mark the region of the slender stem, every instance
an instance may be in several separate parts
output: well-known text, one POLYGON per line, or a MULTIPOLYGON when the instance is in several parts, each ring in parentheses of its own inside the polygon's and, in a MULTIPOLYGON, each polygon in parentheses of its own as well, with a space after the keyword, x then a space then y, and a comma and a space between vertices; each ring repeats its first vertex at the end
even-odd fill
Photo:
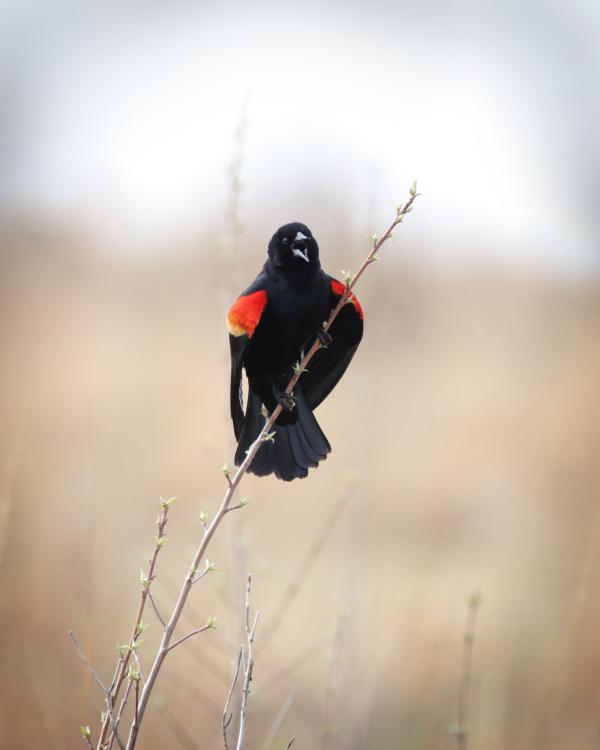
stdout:
POLYGON ((143 683, 144 681, 145 683, 145 678, 143 672, 140 660, 136 649, 133 653, 134 655, 134 659, 136 663, 137 669, 138 672, 143 683))
MULTIPOLYGON (((112 708, 115 704, 123 682, 126 676, 129 663, 136 641, 141 633, 140 628, 146 603, 150 593, 150 587, 154 577, 154 573, 158 554, 164 543, 165 539, 164 531, 168 520, 168 513, 172 500, 163 500, 161 504, 161 512, 158 517, 157 522, 158 531, 145 578, 146 584, 142 586, 140 601, 127 649, 120 655, 112 682, 109 691, 108 701, 112 708)), ((110 717, 107 715, 103 722, 97 745, 97 750, 101 750, 105 745, 106 737, 110 724, 110 717)))
POLYGON ((72 631, 69 631, 69 636, 75 647, 80 658, 88 670, 101 691, 106 695, 108 690, 86 657, 77 639, 72 631))
POLYGON ((113 711, 113 706, 110 694, 110 689, 106 687, 86 657, 77 639, 71 630, 69 635, 77 651, 79 656, 85 665, 100 689, 104 693, 107 709, 107 718, 113 730, 113 733, 121 750, 126 750, 118 732, 118 725, 115 719, 113 711))
MULTIPOLYGON (((133 682, 129 680, 124 694, 121 703, 116 721, 117 726, 119 726, 122 719, 125 708, 132 688, 133 682)), ((115 737, 113 732, 110 741, 109 746, 109 750, 112 750, 113 745, 115 737)))
POLYGON ((476 592, 469 598, 467 617, 463 639, 463 644, 461 672, 458 701, 458 708, 456 733, 457 750, 467 750, 468 729, 469 698, 471 678, 471 670, 476 622, 481 600, 480 594, 476 592))
POLYGON ((160 613, 150 590, 148 590, 148 597, 150 601, 156 615, 160 622, 164 629, 165 626, 166 628, 166 624, 160 613))
POLYGON ((193 636, 211 629, 212 625, 207 625, 196 629, 192 631, 178 640, 174 643, 170 645, 168 649, 169 651, 173 649, 177 646, 181 644, 193 636))
POLYGON ((248 575, 246 591, 245 616, 244 621, 247 645, 246 648, 246 657, 244 663, 244 678, 242 690, 242 698, 240 712, 240 720, 236 750, 242 750, 245 737, 248 697, 250 692, 250 686, 252 681, 254 661, 254 638, 259 617, 259 612, 256 613, 252 627, 250 627, 249 615, 250 609, 250 597, 251 575, 248 575))
POLYGON ((223 741, 225 750, 229 750, 227 735, 227 730, 232 718, 232 714, 228 712, 234 690, 238 679, 243 652, 243 646, 240 646, 235 673, 232 681, 223 713, 222 720, 222 725, 223 741))

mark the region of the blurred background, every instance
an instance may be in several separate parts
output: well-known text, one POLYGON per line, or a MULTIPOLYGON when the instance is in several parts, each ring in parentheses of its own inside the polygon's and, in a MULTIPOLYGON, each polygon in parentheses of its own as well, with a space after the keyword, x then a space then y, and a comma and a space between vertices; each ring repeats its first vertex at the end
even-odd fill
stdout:
MULTIPOLYGON (((223 709, 240 639, 245 576, 253 572, 252 606, 261 612, 246 746, 255 750, 282 750, 293 735, 297 748, 453 748, 468 596, 477 589, 483 595, 475 632, 468 729, 469 748, 584 750, 600 743, 600 595, 599 441, 600 437, 600 98, 600 9, 592 0, 476 2, 255 2, 4 0, 0 24, 0 333, 3 359, 0 371, 0 744, 5 748, 80 747, 79 726, 89 723, 96 738, 102 699, 66 636, 72 628, 102 679, 112 678, 118 644, 127 642, 139 598, 139 574, 152 548, 160 496, 176 495, 153 591, 166 616, 201 535, 200 512, 214 512, 225 488, 220 466, 234 454, 228 410, 228 347, 224 316, 229 304, 257 273, 273 230, 291 219, 307 222, 320 243, 323 265, 333 276, 357 266, 417 176, 423 196, 357 290, 366 314, 365 340, 343 382, 317 414, 334 452, 308 479, 290 484, 247 476, 242 491, 253 503, 225 520, 208 555, 220 568, 195 587, 180 634, 216 616, 219 629, 188 641, 169 656, 147 713, 139 748, 219 748, 223 709)), ((141 662, 147 670, 161 627, 149 609, 141 662)))

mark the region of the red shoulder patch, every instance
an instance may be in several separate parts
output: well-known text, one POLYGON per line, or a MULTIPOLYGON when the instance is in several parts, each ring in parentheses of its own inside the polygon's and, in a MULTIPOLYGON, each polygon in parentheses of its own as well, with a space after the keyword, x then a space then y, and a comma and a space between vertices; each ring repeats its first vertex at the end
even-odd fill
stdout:
POLYGON ((227 318, 227 327, 232 336, 239 336, 246 335, 251 338, 259 321, 266 302, 267 295, 265 290, 258 291, 238 298, 229 311, 227 318))
MULTIPOLYGON (((364 316, 362 308, 358 300, 354 294, 350 292, 349 300, 353 305, 360 319, 364 321, 364 316)), ((345 289, 345 285, 337 280, 331 278, 331 286, 333 293, 341 297, 345 289)))

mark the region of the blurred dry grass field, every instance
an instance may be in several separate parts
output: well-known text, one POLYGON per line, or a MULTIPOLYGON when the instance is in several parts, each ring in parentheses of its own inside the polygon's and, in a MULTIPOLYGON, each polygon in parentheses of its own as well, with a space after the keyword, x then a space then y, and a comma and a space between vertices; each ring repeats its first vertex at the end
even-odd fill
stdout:
MULTIPOLYGON (((220 720, 238 642, 245 572, 254 573, 253 606, 261 611, 247 743, 255 750, 283 747, 291 735, 299 748, 453 748, 449 727, 455 720, 465 599, 476 586, 483 595, 474 653, 470 747, 479 748, 580 750, 597 746, 600 733, 599 573, 600 299, 598 285, 503 269, 445 272, 416 263, 381 261, 357 291, 367 314, 366 337, 351 369, 317 416, 333 446, 332 456, 305 482, 244 479, 251 506, 229 517, 209 555, 220 567, 194 590, 186 624, 196 626, 213 614, 219 628, 186 643, 169 657, 141 736, 141 748, 220 747, 220 720), (306 572, 296 575, 326 519, 337 506, 336 525, 306 572), (299 584, 271 638, 266 637, 288 585, 299 584), (274 719, 288 705, 278 731, 274 719)), ((213 511, 224 490, 220 467, 233 450, 228 408, 227 338, 223 320, 228 301, 252 279, 262 258, 264 237, 244 236, 245 257, 228 260, 212 235, 176 252, 125 261, 82 232, 38 234, 5 230, 1 243, 0 502, 0 745, 7 748, 80 747, 79 724, 97 725, 101 699, 66 636, 72 627, 96 668, 108 680, 113 671, 116 645, 126 641, 137 604, 140 570, 151 548, 159 496, 176 496, 155 588, 159 604, 166 613, 200 534, 200 510, 213 511)), ((327 271, 357 263, 365 249, 314 227, 327 271)), ((147 650, 140 653, 143 664, 159 634, 158 623, 148 611, 147 650)), ((402 258, 418 257, 418 249, 402 247, 402 258)))

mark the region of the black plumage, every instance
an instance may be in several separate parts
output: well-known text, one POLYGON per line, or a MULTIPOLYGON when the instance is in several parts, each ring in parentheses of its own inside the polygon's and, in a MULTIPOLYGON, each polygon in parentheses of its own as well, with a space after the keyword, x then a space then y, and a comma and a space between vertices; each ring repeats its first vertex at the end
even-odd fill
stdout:
POLYGON ((296 222, 280 227, 269 242, 267 260, 254 282, 242 293, 229 312, 227 320, 230 336, 231 360, 231 415, 238 446, 234 462, 239 465, 264 425, 263 404, 270 414, 279 402, 284 408, 274 426, 274 440, 263 443, 248 470, 260 476, 273 474, 286 481, 307 476, 309 470, 326 457, 331 448, 312 411, 328 396, 345 372, 363 336, 363 314, 355 296, 340 311, 329 331, 330 338, 325 336, 327 347, 319 349, 295 387, 292 400, 284 395, 284 390, 302 353, 310 346, 342 294, 344 286, 321 269, 317 242, 306 225, 296 222), (242 369, 248 376, 249 393, 245 413, 242 389, 242 369))

